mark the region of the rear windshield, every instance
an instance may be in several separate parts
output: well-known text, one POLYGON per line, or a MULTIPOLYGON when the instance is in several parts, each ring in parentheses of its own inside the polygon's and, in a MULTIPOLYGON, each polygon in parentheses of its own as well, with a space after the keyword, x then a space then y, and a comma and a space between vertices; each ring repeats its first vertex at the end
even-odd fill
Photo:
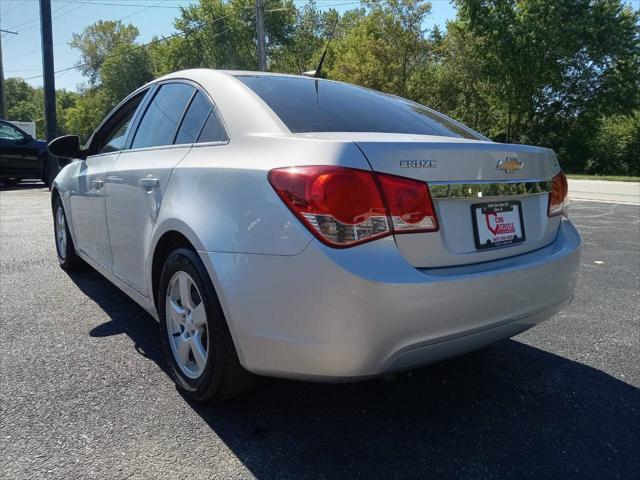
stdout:
POLYGON ((476 139, 483 139, 482 136, 455 123, 429 109, 403 99, 360 87, 347 84, 306 78, 281 76, 238 75, 237 78, 257 94, 281 119, 293 133, 314 132, 370 132, 436 135, 476 139))

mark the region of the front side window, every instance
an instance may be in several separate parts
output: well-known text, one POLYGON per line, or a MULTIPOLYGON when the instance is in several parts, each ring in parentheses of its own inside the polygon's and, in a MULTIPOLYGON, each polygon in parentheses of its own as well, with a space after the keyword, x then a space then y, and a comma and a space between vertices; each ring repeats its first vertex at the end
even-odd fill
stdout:
POLYGON ((427 108, 404 99, 364 88, 342 83, 298 77, 253 75, 238 75, 237 78, 261 98, 280 118, 293 133, 312 132, 368 132, 434 135, 475 139, 486 139, 479 134, 452 121, 443 115, 427 108))
POLYGON ((24 136, 18 129, 7 123, 0 123, 0 139, 9 141, 15 143, 24 140, 24 136))
POLYGON ((92 140, 89 149, 92 155, 99 154, 116 152, 122 150, 125 146, 128 129, 135 112, 147 93, 147 89, 136 95, 111 115, 92 140))
POLYGON ((161 86, 149 104, 136 132, 135 137, 131 146, 132 149, 167 145, 173 144, 181 119, 195 89, 191 85, 180 83, 168 83, 161 86))
POLYGON ((122 150, 125 146, 127 130, 136 109, 132 109, 120 122, 116 124, 110 132, 104 139, 104 145, 98 153, 109 153, 122 150))

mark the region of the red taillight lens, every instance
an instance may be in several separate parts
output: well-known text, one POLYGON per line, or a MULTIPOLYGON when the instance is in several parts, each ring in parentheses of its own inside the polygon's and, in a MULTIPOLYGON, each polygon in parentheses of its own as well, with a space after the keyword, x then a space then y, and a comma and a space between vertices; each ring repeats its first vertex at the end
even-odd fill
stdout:
POLYGON ((437 230, 437 223, 430 195, 426 183, 399 177, 350 168, 331 166, 305 166, 270 170, 268 177, 271 184, 281 198, 297 217, 322 241, 332 246, 346 247, 389 235, 394 231, 398 233, 437 230))
POLYGON ((562 172, 552 178, 552 190, 549 196, 548 216, 555 216, 562 213, 566 204, 566 200, 568 193, 568 184, 567 179, 564 173, 562 172))
POLYGON ((407 178, 384 174, 376 174, 382 188, 387 204, 395 233, 423 231, 436 231, 438 227, 435 211, 428 187, 426 183, 407 178))

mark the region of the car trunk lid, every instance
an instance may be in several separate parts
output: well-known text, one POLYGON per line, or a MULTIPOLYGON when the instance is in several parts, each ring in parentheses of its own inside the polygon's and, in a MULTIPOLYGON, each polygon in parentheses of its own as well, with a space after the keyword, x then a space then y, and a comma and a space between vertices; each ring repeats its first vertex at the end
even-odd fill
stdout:
POLYGON ((543 247, 552 242, 557 233, 561 218, 547 216, 548 198, 552 177, 560 171, 553 151, 537 147, 444 137, 385 134, 350 134, 367 159, 374 171, 425 181, 429 186, 439 222, 439 230, 435 232, 396 234, 395 239, 401 254, 413 265, 420 268, 442 267, 483 262, 520 254, 543 247), (502 233, 496 219, 501 220, 506 225, 515 225, 517 238, 512 242, 481 243, 489 236, 502 233))

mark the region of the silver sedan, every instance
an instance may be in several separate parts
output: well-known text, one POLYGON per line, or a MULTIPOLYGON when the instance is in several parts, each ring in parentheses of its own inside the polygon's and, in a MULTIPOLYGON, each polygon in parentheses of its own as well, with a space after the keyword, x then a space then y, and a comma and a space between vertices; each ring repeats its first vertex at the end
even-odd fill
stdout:
POLYGON ((496 143, 465 126, 426 107, 401 98, 343 83, 296 76, 201 69, 177 72, 147 84, 122 101, 101 124, 83 148, 76 136, 59 137, 48 146, 54 155, 78 159, 61 170, 52 187, 55 238, 60 265, 67 270, 88 263, 154 316, 161 323, 164 351, 178 387, 196 401, 228 398, 249 386, 255 374, 321 381, 355 380, 421 366, 511 337, 552 316, 571 301, 579 264, 580 238, 566 215, 567 182, 553 151, 539 147, 496 143))

